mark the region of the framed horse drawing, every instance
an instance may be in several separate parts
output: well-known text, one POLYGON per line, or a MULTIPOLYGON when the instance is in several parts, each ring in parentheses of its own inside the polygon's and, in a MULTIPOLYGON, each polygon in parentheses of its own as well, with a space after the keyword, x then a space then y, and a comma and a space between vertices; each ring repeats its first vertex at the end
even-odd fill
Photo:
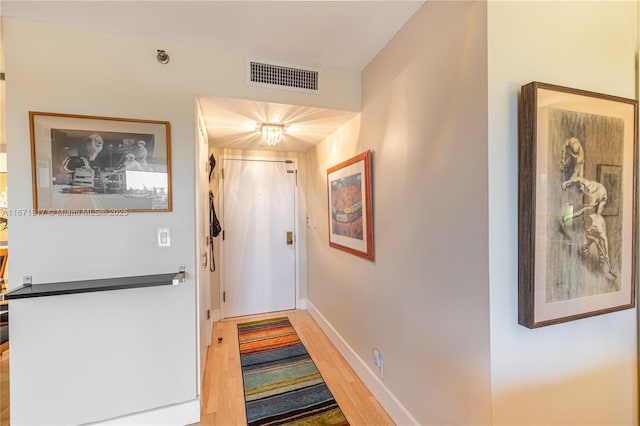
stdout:
POLYGON ((519 107, 519 198, 518 204, 519 270, 519 323, 529 329, 635 307, 636 242, 637 142, 637 101, 624 98, 538 82, 533 82, 521 87, 519 107))

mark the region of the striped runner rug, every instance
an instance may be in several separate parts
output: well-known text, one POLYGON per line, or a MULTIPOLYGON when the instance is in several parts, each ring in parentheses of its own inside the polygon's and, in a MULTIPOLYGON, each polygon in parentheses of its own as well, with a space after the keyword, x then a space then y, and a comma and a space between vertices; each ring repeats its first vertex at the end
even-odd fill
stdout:
POLYGON ((238 324, 238 332, 248 425, 314 425, 341 426, 349 424, 289 320, 284 317, 238 324))

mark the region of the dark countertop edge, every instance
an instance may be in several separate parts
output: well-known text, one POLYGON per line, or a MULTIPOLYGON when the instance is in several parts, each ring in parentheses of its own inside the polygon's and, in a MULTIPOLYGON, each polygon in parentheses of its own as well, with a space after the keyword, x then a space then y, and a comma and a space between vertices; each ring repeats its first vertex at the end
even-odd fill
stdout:
POLYGON ((168 273, 163 274, 138 276, 76 281, 38 284, 28 286, 24 286, 11 290, 4 295, 5 300, 21 299, 39 297, 96 292, 160 286, 174 285, 174 280, 185 277, 179 273, 168 273))

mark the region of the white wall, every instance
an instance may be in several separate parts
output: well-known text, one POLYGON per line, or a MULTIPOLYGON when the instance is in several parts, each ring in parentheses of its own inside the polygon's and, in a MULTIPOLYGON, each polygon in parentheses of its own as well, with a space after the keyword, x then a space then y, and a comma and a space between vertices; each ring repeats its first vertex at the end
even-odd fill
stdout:
MULTIPOLYGON (((32 208, 28 110, 171 121, 172 130, 173 211, 169 213, 137 213, 124 217, 77 217, 31 216, 11 217, 11 288, 19 286, 23 275, 32 275, 35 283, 172 272, 184 263, 190 276, 184 286, 45 299, 21 304, 57 306, 59 315, 49 319, 64 321, 64 338, 47 340, 52 347, 12 339, 11 378, 12 382, 11 411, 15 423, 40 423, 44 414, 50 424, 83 423, 196 399, 196 298, 193 274, 195 267, 194 160, 195 96, 211 95, 342 109, 358 110, 360 102, 360 78, 357 72, 326 68, 323 95, 309 95, 246 86, 244 76, 244 56, 229 53, 59 27, 3 17, 7 104, 6 119, 9 159, 9 208, 28 209, 32 208), (155 234, 157 227, 171 227, 172 248, 156 249, 155 234), (159 47, 171 54, 171 62, 163 67, 154 58, 159 47), (99 313, 89 321, 84 308, 72 322, 78 302, 99 313), (65 369, 39 368, 36 376, 29 367, 43 362, 45 366, 61 364, 65 369), (56 383, 58 392, 39 393, 31 390, 48 387, 56 383), (103 339, 109 339, 116 354, 103 349, 103 339), (145 373, 138 374, 132 365, 145 365, 145 373), (88 383, 100 392, 86 392, 88 383)), ((36 333, 39 319, 26 316, 11 319, 13 326, 36 333)))
POLYGON ((308 153, 308 215, 317 220, 317 229, 308 229, 308 300, 352 350, 351 359, 360 358, 374 372, 372 348, 379 349, 384 360, 384 375, 378 395, 398 424, 487 424, 491 422, 490 381, 487 171, 486 10, 485 2, 427 2, 363 72, 363 112, 308 153), (373 209, 375 228, 375 263, 328 247, 326 169, 368 149, 373 150, 373 209))
POLYGON ((489 121, 489 189, 491 305, 491 363, 494 424, 566 425, 571 424, 638 424, 636 309, 530 330, 517 324, 518 253, 517 202, 518 172, 517 103, 519 87, 532 81, 540 81, 631 98, 635 98, 635 56, 637 52, 637 2, 497 2, 488 3, 489 121))

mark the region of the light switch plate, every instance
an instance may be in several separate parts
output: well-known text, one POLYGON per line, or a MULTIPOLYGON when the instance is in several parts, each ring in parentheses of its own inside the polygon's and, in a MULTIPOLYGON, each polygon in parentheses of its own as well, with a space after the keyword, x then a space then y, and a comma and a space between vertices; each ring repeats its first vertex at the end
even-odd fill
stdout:
POLYGON ((170 228, 158 228, 157 231, 157 243, 158 247, 170 247, 171 243, 170 232, 170 228))

